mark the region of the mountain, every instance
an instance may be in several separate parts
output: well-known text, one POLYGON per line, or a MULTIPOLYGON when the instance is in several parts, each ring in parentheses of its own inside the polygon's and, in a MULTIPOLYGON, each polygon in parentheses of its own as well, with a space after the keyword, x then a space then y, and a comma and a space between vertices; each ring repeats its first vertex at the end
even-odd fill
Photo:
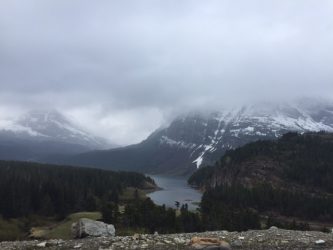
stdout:
POLYGON ((74 124, 59 112, 53 110, 51 111, 32 111, 14 120, 8 120, 0 122, 0 159, 17 160, 42 161, 47 161, 48 158, 59 154, 76 154, 95 149, 100 149, 110 147, 105 140, 94 136, 85 131, 78 126, 74 124))
POLYGON ((194 112, 177 117, 168 127, 157 130, 141 143, 111 150, 94 151, 67 158, 64 163, 114 169, 133 170, 155 174, 184 175, 189 175, 202 166, 214 164, 227 150, 236 148, 250 142, 262 139, 276 139, 289 131, 305 132, 310 131, 326 131, 333 132, 333 107, 332 103, 309 100, 304 100, 296 103, 279 105, 269 103, 244 106, 236 108, 220 110, 215 112, 194 112))

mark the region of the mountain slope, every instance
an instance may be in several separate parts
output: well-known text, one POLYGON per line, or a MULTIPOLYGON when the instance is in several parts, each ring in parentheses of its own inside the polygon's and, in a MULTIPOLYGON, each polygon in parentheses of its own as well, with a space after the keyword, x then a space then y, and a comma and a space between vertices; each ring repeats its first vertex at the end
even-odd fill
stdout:
POLYGON ((231 186, 235 184, 250 187, 260 184, 268 183, 274 187, 279 188, 310 193, 333 193, 333 134, 324 132, 299 134, 290 132, 284 135, 280 139, 273 141, 265 140, 250 143, 233 150, 227 151, 218 164, 212 167, 205 167, 200 169, 191 176, 189 180, 190 184, 201 187, 205 189, 224 185, 231 186))
POLYGON ((262 139, 275 139, 289 131, 305 132, 310 131, 333 131, 333 105, 325 103, 314 102, 310 105, 306 102, 290 105, 274 105, 270 104, 260 105, 254 105, 204 114, 195 112, 176 118, 167 128, 156 131, 144 141, 136 145, 105 151, 96 151, 65 159, 66 163, 114 169, 133 170, 157 174, 188 175, 192 173, 201 166, 212 164, 222 156, 226 150, 236 148, 250 142, 262 139))
POLYGON ((26 160, 43 161, 51 155, 60 154, 75 154, 80 153, 94 149, 102 148, 106 148, 108 144, 103 140, 91 135, 72 123, 63 115, 56 111, 33 111, 24 115, 16 120, 2 121, 0 128, 0 159, 17 160, 26 160))
POLYGON ((239 222, 244 222, 244 218, 249 218, 249 212, 266 220, 266 225, 275 225, 282 227, 278 224, 296 228, 296 221, 301 221, 299 225, 304 229, 310 228, 305 222, 317 222, 317 229, 321 222, 331 225, 333 221, 333 133, 318 132, 320 133, 287 133, 277 140, 253 142, 234 150, 227 151, 218 163, 212 167, 205 167, 199 170, 190 177, 189 183, 200 187, 205 190, 201 204, 202 215, 206 222, 213 229, 222 227, 237 230, 234 219, 241 218, 239 222))

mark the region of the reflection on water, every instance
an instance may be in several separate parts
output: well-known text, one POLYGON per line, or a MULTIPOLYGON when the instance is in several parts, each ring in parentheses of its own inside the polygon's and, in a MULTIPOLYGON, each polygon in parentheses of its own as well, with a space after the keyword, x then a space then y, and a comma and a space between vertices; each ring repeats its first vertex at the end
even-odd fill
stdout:
POLYGON ((196 190, 187 185, 187 180, 183 178, 169 177, 150 175, 150 177, 154 179, 156 184, 164 190, 159 190, 155 192, 148 194, 148 195, 156 204, 161 205, 165 204, 167 207, 171 207, 175 208, 175 202, 178 201, 181 205, 187 203, 190 210, 195 210, 199 205, 192 203, 197 203, 201 201, 202 194, 196 190))

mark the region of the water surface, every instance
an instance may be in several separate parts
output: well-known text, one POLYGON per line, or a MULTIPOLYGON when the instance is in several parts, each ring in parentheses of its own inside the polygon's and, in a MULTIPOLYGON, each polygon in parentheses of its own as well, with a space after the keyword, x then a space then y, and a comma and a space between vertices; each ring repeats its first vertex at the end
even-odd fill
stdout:
POLYGON ((196 190, 192 188, 187 184, 187 180, 184 178, 150 175, 150 177, 154 179, 155 183, 162 189, 149 194, 148 195, 154 202, 155 204, 160 205, 164 204, 168 207, 176 208, 175 203, 177 200, 181 204, 187 203, 190 210, 195 210, 199 205, 192 203, 197 203, 201 201, 202 194, 196 190))

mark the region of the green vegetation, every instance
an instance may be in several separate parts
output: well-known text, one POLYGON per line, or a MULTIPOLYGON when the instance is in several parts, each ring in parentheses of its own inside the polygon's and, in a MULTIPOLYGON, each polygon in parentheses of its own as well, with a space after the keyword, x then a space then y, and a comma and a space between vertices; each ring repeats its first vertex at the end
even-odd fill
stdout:
POLYGON ((37 237, 51 238, 55 237, 70 238, 70 227, 71 223, 81 217, 86 217, 94 219, 101 219, 101 213, 96 211, 102 211, 112 204, 116 204, 117 208, 125 205, 131 198, 135 192, 141 200, 146 193, 140 189, 155 187, 154 181, 150 178, 138 173, 124 172, 117 172, 95 169, 52 165, 24 162, 4 161, 0 161, 0 195, 1 199, 0 208, 0 240, 10 240, 26 238, 29 234, 30 229, 34 227, 33 235, 37 237), (94 212, 92 213, 77 213, 82 211, 94 212))
POLYGON ((327 192, 333 192, 333 134, 322 132, 318 133, 308 133, 301 135, 297 133, 286 133, 283 137, 276 141, 257 141, 236 149, 227 151, 220 161, 213 167, 204 167, 193 174, 189 179, 190 184, 202 187, 211 184, 211 178, 222 171, 227 171, 234 174, 236 178, 236 174, 241 168, 243 164, 251 161, 259 163, 265 159, 278 165, 279 177, 291 182, 297 183, 301 185, 319 188, 327 192))
POLYGON ((290 218, 298 218, 304 221, 315 220, 325 222, 333 222, 333 134, 321 132, 319 133, 309 133, 301 135, 296 133, 288 133, 276 141, 259 141, 251 143, 237 149, 228 151, 215 166, 200 169, 189 179, 189 183, 200 187, 206 190, 202 199, 201 208, 203 223, 207 225, 209 230, 221 229, 234 230, 244 230, 250 228, 260 228, 263 215, 271 215, 265 225, 274 223, 283 227, 305 229, 309 227, 303 223, 284 223, 278 220, 281 215, 290 218))
POLYGON ((0 214, 5 218, 10 218, 25 217, 33 214, 50 217, 54 216, 60 219, 65 218, 68 214, 81 211, 95 211, 100 207, 102 202, 118 202, 119 196, 127 187, 141 188, 145 187, 147 182, 153 183, 152 179, 141 174, 128 172, 117 172, 95 169, 72 167, 40 164, 24 162, 16 162, 0 161, 0 196, 2 200, 0 204, 0 214))
POLYGON ((214 172, 214 169, 216 169, 212 166, 207 166, 199 169, 194 173, 192 174, 188 180, 188 183, 193 186, 196 187, 203 187, 206 180, 210 180, 214 172))
POLYGON ((141 174, 126 172, 115 172, 103 170, 16 162, 0 161, 0 196, 2 201, 0 205, 0 240, 10 240, 26 238, 30 230, 34 237, 71 239, 70 227, 72 223, 83 217, 114 224, 118 235, 138 233, 152 233, 156 231, 160 233, 193 232, 212 230, 241 230, 265 228, 274 225, 290 229, 310 229, 306 221, 333 222, 333 135, 325 133, 312 133, 300 135, 296 133, 289 133, 275 141, 260 141, 248 144, 240 148, 228 151, 215 166, 202 168, 189 179, 189 183, 203 188, 205 192, 198 212, 190 212, 186 204, 176 204, 177 210, 156 205, 145 195, 147 190, 155 187, 153 180, 141 174))
POLYGON ((152 233, 156 231, 163 233, 201 231, 199 214, 188 211, 187 205, 184 205, 178 210, 155 205, 150 199, 146 197, 146 193, 156 187, 152 179, 141 174, 126 172, 115 172, 95 169, 60 166, 21 162, 0 161, 0 196, 4 202, 0 203, 0 212, 4 218, 0 222, 0 236, 2 240, 25 238, 29 235, 36 238, 58 238, 67 239, 71 238, 71 224, 81 218, 89 218, 114 224, 118 234, 126 234, 136 232, 152 233))
POLYGON ((138 198, 141 199, 145 199, 146 197, 147 192, 144 190, 131 187, 129 187, 125 189, 124 190, 121 194, 119 198, 120 201, 125 203, 129 201, 133 200, 134 197, 136 192, 137 192, 138 198))
POLYGON ((77 222, 79 219, 84 218, 88 218, 94 220, 99 220, 103 217, 102 216, 100 212, 78 212, 80 213, 75 213, 70 215, 65 219, 62 221, 58 222, 54 222, 54 224, 50 226, 50 225, 43 227, 36 227, 32 228, 31 232, 31 236, 35 238, 54 239, 70 239, 72 238, 71 231, 71 227, 72 223, 77 222))
POLYGON ((117 221, 118 227, 123 230, 128 229, 135 228, 139 231, 147 233, 152 233, 156 231, 160 233, 190 232, 199 231, 203 230, 201 223, 199 214, 188 210, 188 206, 186 204, 182 205, 180 209, 176 210, 171 208, 167 208, 164 206, 158 206, 153 203, 150 198, 142 200, 143 199, 135 199, 127 205, 123 214, 121 214, 117 221))
MULTIPOLYGON (((211 230, 222 229, 243 231, 241 230, 260 228, 261 215, 269 214, 276 215, 281 215, 292 218, 297 218, 305 220, 314 220, 327 222, 333 220, 333 199, 323 196, 314 196, 304 193, 294 192, 282 189, 276 189, 268 184, 263 185, 257 185, 251 188, 247 188, 243 186, 220 186, 206 191, 203 196, 201 206, 201 210, 204 224, 211 230)), ((275 221, 275 225, 287 228, 298 229, 304 229, 309 228, 302 224, 297 226, 296 222, 293 228, 289 223, 285 225, 273 216, 270 219, 275 221)))
POLYGON ((6 220, 0 217, 0 241, 9 240, 19 240, 24 239, 24 238, 26 235, 23 228, 24 226, 23 222, 17 219, 14 219, 6 220))

